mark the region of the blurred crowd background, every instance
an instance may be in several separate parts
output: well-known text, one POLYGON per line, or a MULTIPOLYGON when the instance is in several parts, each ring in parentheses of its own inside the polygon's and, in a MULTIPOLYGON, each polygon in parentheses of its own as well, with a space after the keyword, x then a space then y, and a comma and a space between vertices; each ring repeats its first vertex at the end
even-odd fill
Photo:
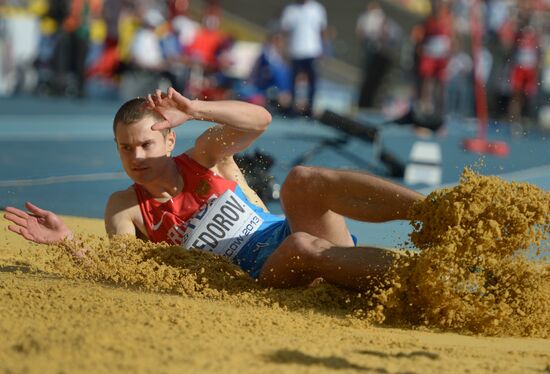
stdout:
POLYGON ((171 86, 191 97, 209 100, 236 98, 268 106, 286 116, 309 115, 336 100, 337 96, 324 82, 334 82, 352 93, 342 109, 352 112, 376 110, 396 118, 411 110, 430 115, 474 118, 483 98, 487 98, 490 118, 516 125, 550 129, 550 0, 345 0, 261 1, 227 0, 0 0, 0 96, 27 95, 121 100, 171 86))

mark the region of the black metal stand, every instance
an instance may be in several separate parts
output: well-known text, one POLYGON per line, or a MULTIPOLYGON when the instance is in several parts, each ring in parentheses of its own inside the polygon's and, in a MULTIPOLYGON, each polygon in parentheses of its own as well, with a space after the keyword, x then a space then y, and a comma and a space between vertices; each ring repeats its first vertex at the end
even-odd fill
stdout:
POLYGON ((367 125, 336 113, 326 109, 317 119, 319 123, 326 125, 343 133, 343 135, 335 139, 323 139, 314 147, 304 152, 292 162, 292 166, 303 164, 308 162, 321 152, 327 148, 339 154, 358 165, 361 168, 376 171, 377 174, 386 174, 392 177, 403 178, 405 167, 397 158, 388 151, 378 146, 380 142, 379 135, 379 130, 374 126, 367 125), (344 147, 352 137, 356 138, 375 145, 375 155, 385 167, 387 171, 382 171, 373 164, 367 161, 353 153, 348 151, 344 147))
POLYGON ((327 149, 327 148, 336 153, 349 160, 363 169, 367 169, 371 170, 376 169, 375 165, 345 149, 345 145, 349 144, 350 136, 343 136, 335 139, 325 139, 320 141, 317 145, 306 151, 292 161, 291 165, 295 166, 307 163, 320 153, 327 149))

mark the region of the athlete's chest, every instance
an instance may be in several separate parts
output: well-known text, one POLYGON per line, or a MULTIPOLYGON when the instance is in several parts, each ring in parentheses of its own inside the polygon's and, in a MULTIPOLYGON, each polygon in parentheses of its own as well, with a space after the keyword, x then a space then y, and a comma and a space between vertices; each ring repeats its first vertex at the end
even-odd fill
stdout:
POLYGON ((253 206, 248 201, 240 189, 235 190, 227 189, 222 193, 211 195, 206 201, 202 201, 198 209, 193 209, 192 215, 175 213, 178 207, 169 208, 172 204, 164 204, 164 209, 158 209, 148 231, 151 240, 157 242, 162 241, 189 249, 193 248, 205 250, 231 258, 237 255, 263 223, 263 218, 255 211, 253 206))

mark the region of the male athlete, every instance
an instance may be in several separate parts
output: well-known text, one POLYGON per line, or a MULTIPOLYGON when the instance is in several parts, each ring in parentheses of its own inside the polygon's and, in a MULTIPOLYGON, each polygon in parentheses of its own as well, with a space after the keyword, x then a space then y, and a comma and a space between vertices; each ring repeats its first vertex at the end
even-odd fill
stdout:
MULTIPOLYGON (((135 183, 127 189, 113 193, 107 203, 104 220, 108 236, 129 234, 156 242, 167 242, 185 247, 202 249, 227 257, 263 284, 270 287, 289 287, 307 285, 317 278, 348 288, 361 289, 369 286, 370 278, 383 276, 394 259, 390 251, 369 247, 356 247, 343 217, 369 222, 379 222, 407 218, 409 207, 423 196, 413 191, 367 173, 300 166, 292 169, 282 186, 280 198, 286 218, 270 214, 256 194, 250 189, 232 156, 244 150, 265 131, 271 121, 271 115, 262 107, 238 101, 219 101, 211 102, 188 99, 170 88, 165 95, 159 91, 145 99, 133 99, 123 104, 115 116, 113 127, 116 143, 122 164, 127 174, 135 183), (218 123, 197 138, 193 147, 175 158, 170 156, 175 146, 176 135, 171 129, 192 119, 218 123)), ((27 212, 11 207, 6 208, 5 218, 13 223, 9 229, 29 240, 41 243, 71 242, 73 233, 54 213, 26 203, 27 212)))

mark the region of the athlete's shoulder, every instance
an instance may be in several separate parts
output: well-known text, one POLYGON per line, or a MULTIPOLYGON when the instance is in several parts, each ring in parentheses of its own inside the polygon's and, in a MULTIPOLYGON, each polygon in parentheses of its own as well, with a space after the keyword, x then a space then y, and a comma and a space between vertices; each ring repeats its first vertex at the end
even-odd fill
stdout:
POLYGON ((196 163, 200 165, 205 168, 209 168, 211 161, 211 157, 205 149, 201 147, 193 146, 187 150, 177 157, 179 159, 196 163))
POLYGON ((173 159, 178 160, 187 160, 190 156, 189 152, 191 151, 189 149, 175 156, 172 156, 173 159))
POLYGON ((112 208, 119 208, 127 209, 137 205, 138 203, 134 187, 131 186, 126 189, 118 191, 113 192, 110 196, 107 203, 107 208, 111 207, 112 208))
POLYGON ((139 219, 139 206, 133 186, 126 189, 112 193, 108 200, 105 210, 104 218, 106 230, 109 236, 120 234, 129 234, 136 235, 135 225, 142 229, 138 223, 139 219))

